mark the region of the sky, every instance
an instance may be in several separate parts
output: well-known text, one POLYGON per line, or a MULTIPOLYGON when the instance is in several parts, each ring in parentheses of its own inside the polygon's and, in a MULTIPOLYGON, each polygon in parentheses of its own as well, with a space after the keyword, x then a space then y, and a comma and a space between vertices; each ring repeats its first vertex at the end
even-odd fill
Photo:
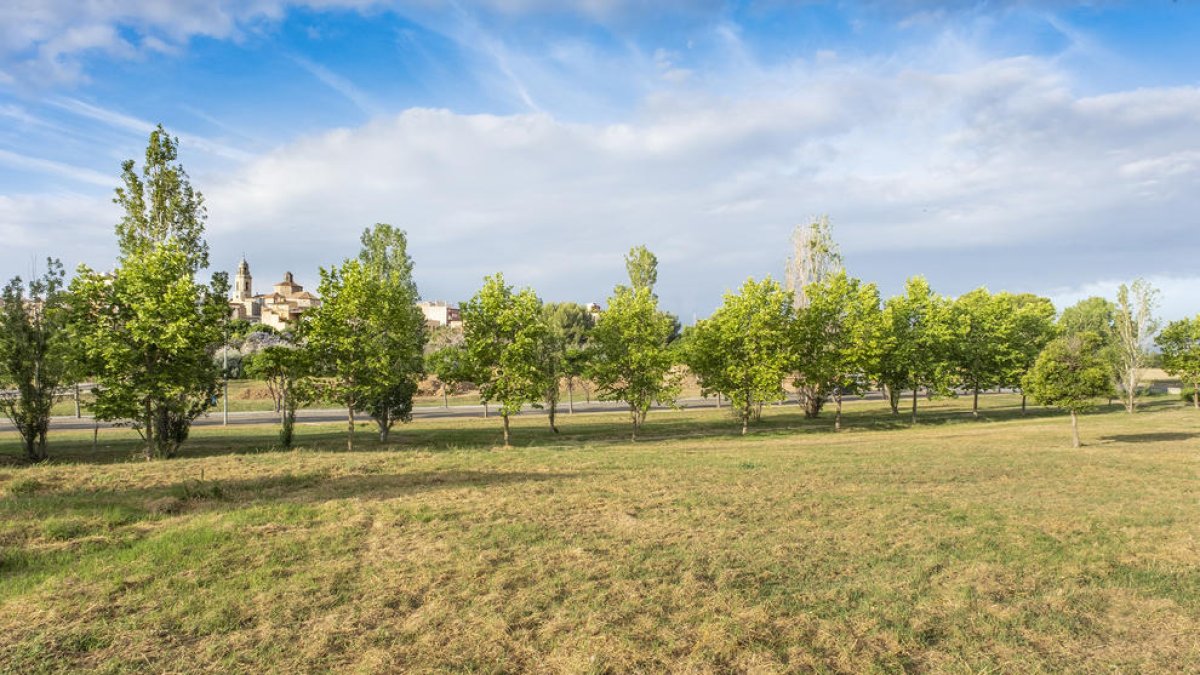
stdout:
POLYGON ((1049 295, 1061 307, 1092 294, 1113 297, 1119 283, 1144 276, 1162 291, 1159 315, 1168 320, 1200 314, 1200 4, 1196 0, 1120 2, 720 2, 709 0, 407 0, 175 0, 8 0, 0 6, 0 278, 30 274, 47 255, 104 270, 114 267, 116 208, 111 202, 123 159, 141 159, 152 126, 159 122, 180 139, 180 159, 206 198, 212 268, 232 272, 244 254, 261 292, 290 269, 299 283, 315 288, 319 270, 356 254, 361 230, 379 221, 407 230, 418 286, 425 299, 465 300, 491 272, 554 301, 602 302, 625 276, 622 255, 643 243, 660 258, 658 295, 684 322, 707 315, 748 277, 782 279, 792 228, 827 214, 850 274, 878 284, 884 296, 901 292, 906 277, 923 274, 939 292, 952 297, 977 287, 1049 295))

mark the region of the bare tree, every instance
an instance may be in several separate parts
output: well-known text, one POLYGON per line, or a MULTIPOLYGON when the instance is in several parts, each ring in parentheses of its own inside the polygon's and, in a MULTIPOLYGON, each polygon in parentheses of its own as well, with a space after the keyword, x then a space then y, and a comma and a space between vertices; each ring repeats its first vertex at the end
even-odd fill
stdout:
MULTIPOLYGON (((842 258, 832 237, 828 215, 814 218, 808 225, 797 225, 792 234, 792 252, 786 267, 786 288, 793 293, 793 307, 801 313, 812 303, 806 289, 812 284, 821 283, 843 270, 842 258)), ((800 405, 804 408, 805 416, 811 418, 818 416, 829 393, 823 383, 807 381, 799 375, 796 382, 800 405)))
POLYGON ((792 253, 787 262, 786 273, 786 286, 794 295, 793 305, 797 309, 802 309, 809 304, 805 289, 809 284, 822 282, 843 269, 842 259, 836 244, 833 240, 828 216, 820 216, 807 225, 797 225, 792 234, 792 253))
POLYGON ((1117 376, 1122 392, 1123 400, 1127 413, 1135 412, 1138 389, 1141 379, 1141 371, 1145 366, 1150 342, 1159 325, 1153 314, 1158 302, 1159 291, 1143 279, 1137 279, 1130 285, 1122 284, 1118 290, 1116 310, 1114 316, 1114 326, 1117 342, 1119 365, 1117 376))

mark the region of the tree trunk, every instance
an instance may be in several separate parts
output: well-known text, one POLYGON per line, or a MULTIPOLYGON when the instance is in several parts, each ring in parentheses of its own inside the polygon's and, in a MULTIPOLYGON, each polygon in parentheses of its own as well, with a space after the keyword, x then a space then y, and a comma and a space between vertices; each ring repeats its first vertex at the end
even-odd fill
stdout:
POLYGON ((835 392, 834 396, 836 405, 835 420, 835 431, 841 431, 842 411, 842 406, 843 398, 840 390, 835 392))
POLYGON ((443 407, 448 409, 448 387, 443 383, 442 387, 443 397, 443 407))
POLYGON ((742 419, 741 435, 746 436, 748 431, 748 426, 750 414, 750 409, 748 405, 746 409, 743 413, 742 419))
POLYGON ((75 415, 77 419, 81 417, 80 392, 80 388, 77 382, 74 386, 74 399, 75 415))
POLYGON ((568 411, 570 415, 574 415, 573 400, 573 386, 574 376, 568 378, 567 382, 568 396, 568 411))
POLYGON ((347 448, 348 451, 353 451, 354 431, 355 419, 353 405, 348 406, 348 425, 347 448))
POLYGON ((717 391, 716 402, 716 406, 718 409, 721 408, 721 393, 717 391))
POLYGON ((914 384, 912 392, 912 398, 911 421, 915 424, 917 420, 918 400, 918 387, 914 384))
POLYGON ((1027 411, 1026 402, 1026 395, 1023 391, 1021 398, 1021 415, 1025 415, 1027 411))
POLYGON ((549 406, 548 413, 550 427, 555 434, 560 433, 556 426, 556 415, 557 401, 552 399, 549 406))
POLYGON ((483 417, 486 419, 488 418, 488 404, 485 400, 483 403, 484 413, 483 417))
POLYGON ((1071 416, 1073 447, 1078 449, 1081 445, 1078 429, 1077 416, 1076 411, 1072 410, 1071 416))
POLYGON ((146 460, 150 460, 154 458, 154 420, 152 414, 150 401, 147 399, 144 403, 144 419, 145 439, 146 445, 144 454, 146 460))
POLYGON ((511 447, 510 444, 509 421, 509 416, 506 411, 502 411, 503 427, 503 431, 504 447, 507 448, 511 447))
POLYGON ((377 420, 377 424, 379 429, 379 439, 380 443, 386 443, 388 440, 390 430, 390 426, 383 421, 377 420))
POLYGON ((973 394, 973 407, 972 412, 973 416, 978 417, 979 399, 979 390, 978 386, 975 386, 973 394))
POLYGON ((1196 383, 1194 386, 1194 393, 1193 400, 1195 408, 1200 409, 1200 383, 1196 383))
POLYGON ((637 438, 638 422, 638 412, 632 404, 630 407, 632 424, 631 441, 636 442, 637 438))

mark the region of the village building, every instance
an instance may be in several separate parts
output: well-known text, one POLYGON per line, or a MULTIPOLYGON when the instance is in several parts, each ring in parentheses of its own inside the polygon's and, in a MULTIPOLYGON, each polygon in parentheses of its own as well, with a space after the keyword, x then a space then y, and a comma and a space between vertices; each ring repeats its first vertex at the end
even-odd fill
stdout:
POLYGON ((416 303, 423 313, 427 327, 432 328, 447 326, 454 328, 462 328, 462 323, 459 308, 450 306, 444 301, 424 301, 416 303))
POLYGON ((273 285, 273 292, 266 294, 253 294, 252 278, 247 260, 243 259, 239 264, 234 283, 233 296, 230 301, 231 318, 262 324, 281 331, 290 328, 306 310, 320 305, 320 299, 295 282, 291 272, 286 272, 282 281, 273 285))

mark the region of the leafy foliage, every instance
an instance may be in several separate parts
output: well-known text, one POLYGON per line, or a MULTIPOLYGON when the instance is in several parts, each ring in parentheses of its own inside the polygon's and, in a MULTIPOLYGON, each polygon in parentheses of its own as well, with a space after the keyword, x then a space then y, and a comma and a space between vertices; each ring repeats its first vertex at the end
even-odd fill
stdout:
POLYGON ((461 308, 468 361, 483 400, 497 402, 503 419, 504 443, 510 445, 508 416, 518 413, 526 403, 540 404, 548 386, 547 353, 554 348, 547 344, 552 336, 544 319, 541 301, 531 289, 524 289, 514 294, 512 287, 506 284, 501 273, 486 278, 483 287, 461 308))
POLYGON ((673 330, 672 320, 658 309, 657 301, 648 288, 635 289, 618 285, 592 332, 592 344, 588 371, 601 399, 623 401, 629 406, 634 438, 653 402, 673 403, 678 393, 678 378, 671 373, 676 358, 668 343, 673 330))
POLYGON ((684 350, 685 360, 700 382, 705 395, 716 392, 726 396, 742 422, 742 433, 746 434, 750 420, 759 418, 763 404, 784 399, 782 383, 793 362, 791 352, 792 296, 769 278, 758 283, 751 279, 744 283, 739 294, 726 293, 722 306, 708 319, 698 322, 686 340, 684 350))
POLYGON ((195 274, 208 265, 208 248, 203 236, 206 214, 201 193, 194 190, 177 158, 177 141, 159 127, 151 133, 140 178, 131 159, 123 164, 122 183, 114 200, 125 211, 116 228, 120 252, 119 267, 109 276, 82 267, 70 286, 73 299, 71 339, 83 370, 93 377, 99 386, 92 409, 98 419, 126 421, 143 435, 146 457, 172 457, 187 437, 192 421, 215 403, 220 369, 212 360, 228 318, 226 274, 216 272, 207 286, 195 282, 195 274))
POLYGON ((319 289, 323 304, 306 314, 301 330, 317 374, 328 378, 321 383, 323 395, 344 405, 348 412, 348 447, 353 445, 354 412, 365 411, 376 423, 381 441, 386 441, 395 422, 411 419, 412 400, 424 371, 424 348, 426 337, 423 314, 416 305, 418 298, 404 232, 383 223, 363 232, 360 258, 344 261, 340 267, 321 270, 319 289))
MULTIPOLYGON (((879 294, 874 284, 863 284, 841 270, 822 281, 810 284, 806 289, 807 306, 797 312, 793 333, 794 355, 793 371, 796 375, 796 385, 805 397, 818 397, 822 401, 831 395, 839 406, 835 427, 840 428, 841 399, 846 394, 860 394, 867 390, 877 374, 885 339, 879 294)), ((810 402, 805 413, 814 416, 822 406, 810 402)))
POLYGON ((1075 422, 1076 413, 1094 408, 1096 398, 1110 395, 1112 390, 1111 364, 1102 354, 1103 339, 1095 333, 1083 332, 1068 335, 1058 338, 1049 343, 1023 380, 1023 388, 1037 402, 1069 411, 1072 415, 1074 446, 1079 447, 1078 431, 1075 422))
POLYGON ((1183 319, 1169 323, 1155 339, 1162 353, 1162 366, 1165 371, 1181 380, 1184 384, 1193 386, 1192 401, 1196 407, 1200 409, 1200 314, 1191 319, 1183 319))
POLYGON ((934 293, 925 279, 918 276, 907 280, 905 295, 891 298, 884 305, 884 325, 888 332, 881 359, 881 382, 887 387, 895 405, 900 388, 909 388, 912 393, 912 420, 916 420, 918 391, 923 387, 932 393, 949 394, 954 365, 952 355, 954 334, 949 301, 934 293))
POLYGON ((13 424, 21 437, 26 459, 32 462, 47 459, 47 435, 51 411, 58 389, 70 378, 71 368, 66 331, 67 312, 63 268, 59 261, 50 259, 44 274, 25 285, 19 277, 8 282, 0 296, 0 408, 13 424))
POLYGON ((265 382, 281 416, 280 445, 284 448, 291 448, 297 408, 311 398, 312 387, 308 377, 312 369, 308 351, 285 344, 279 344, 266 347, 247 358, 245 368, 247 375, 265 382))

